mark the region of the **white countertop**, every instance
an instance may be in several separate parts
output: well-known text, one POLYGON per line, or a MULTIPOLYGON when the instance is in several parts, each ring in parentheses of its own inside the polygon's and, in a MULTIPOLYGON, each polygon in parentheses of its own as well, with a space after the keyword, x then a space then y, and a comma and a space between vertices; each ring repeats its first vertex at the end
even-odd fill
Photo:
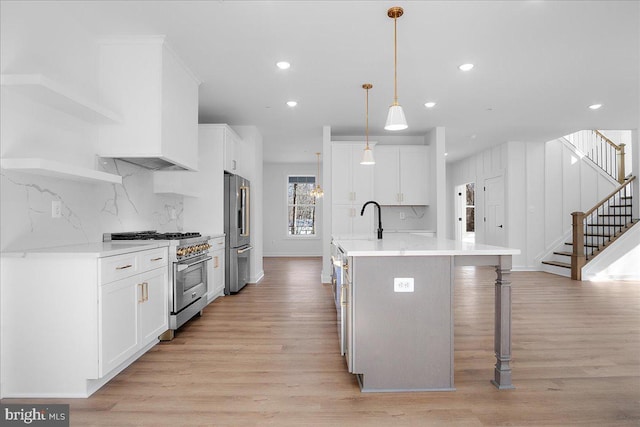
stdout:
POLYGON ((355 236, 344 236, 334 237, 334 242, 344 251, 347 256, 434 256, 489 255, 520 255, 520 250, 516 249, 480 244, 462 242, 453 240, 422 236, 410 233, 394 233, 389 235, 384 235, 383 239, 379 240, 374 236, 369 237, 355 236))
POLYGON ((155 241, 133 242, 117 241, 115 242, 93 242, 89 243, 50 247, 19 250, 10 250, 2 253, 2 256, 20 257, 41 256, 63 256, 86 257, 93 257, 97 258, 117 255, 162 247, 166 247, 169 245, 167 241, 155 241))

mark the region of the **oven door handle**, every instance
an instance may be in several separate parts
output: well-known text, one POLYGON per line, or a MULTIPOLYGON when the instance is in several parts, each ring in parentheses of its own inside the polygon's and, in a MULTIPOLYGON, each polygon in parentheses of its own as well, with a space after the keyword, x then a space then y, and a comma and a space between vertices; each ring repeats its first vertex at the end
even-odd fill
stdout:
POLYGON ((177 271, 179 272, 184 270, 190 267, 213 259, 210 255, 207 257, 191 263, 178 263, 177 266, 177 271))

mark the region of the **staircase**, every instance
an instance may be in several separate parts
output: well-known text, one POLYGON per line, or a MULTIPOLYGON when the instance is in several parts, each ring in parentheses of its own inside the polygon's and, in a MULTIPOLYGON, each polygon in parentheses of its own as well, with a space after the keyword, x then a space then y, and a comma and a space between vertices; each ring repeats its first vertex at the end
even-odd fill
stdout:
POLYGON ((545 271, 569 277, 575 280, 581 280, 583 267, 639 221, 632 216, 633 208, 633 185, 636 180, 635 176, 624 176, 625 171, 624 158, 624 144, 616 145, 598 131, 593 131, 593 138, 577 138, 570 143, 580 142, 574 146, 586 154, 588 158, 619 182, 620 186, 592 208, 585 212, 573 212, 572 231, 570 238, 557 248, 549 259, 542 261, 545 271), (610 153, 605 155, 601 153, 610 153))
POLYGON ((632 184, 637 180, 635 176, 627 179, 623 185, 618 188, 593 208, 586 212, 573 212, 573 229, 572 238, 554 251, 551 258, 541 263, 553 267, 550 272, 580 280, 575 269, 580 269, 634 225, 638 220, 632 218, 632 210, 633 202, 631 194, 632 184), (582 262, 572 268, 572 261, 574 257, 582 257, 582 262))

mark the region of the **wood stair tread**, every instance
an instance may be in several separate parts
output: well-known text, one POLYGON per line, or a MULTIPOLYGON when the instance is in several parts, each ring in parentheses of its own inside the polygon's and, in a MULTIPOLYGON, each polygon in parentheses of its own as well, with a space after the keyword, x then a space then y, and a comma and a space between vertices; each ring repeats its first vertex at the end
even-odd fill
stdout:
MULTIPOLYGON (((598 248, 599 246, 600 245, 591 244, 586 244, 584 245, 585 247, 598 248)), ((565 242, 565 245, 569 245, 571 246, 574 244, 571 242, 565 242)))
POLYGON ((542 261, 542 264, 545 264, 559 267, 566 268, 571 268, 571 265, 567 263, 555 261, 542 261))
POLYGON ((564 251, 554 251, 553 254, 564 256, 571 256, 572 254, 572 252, 564 251))

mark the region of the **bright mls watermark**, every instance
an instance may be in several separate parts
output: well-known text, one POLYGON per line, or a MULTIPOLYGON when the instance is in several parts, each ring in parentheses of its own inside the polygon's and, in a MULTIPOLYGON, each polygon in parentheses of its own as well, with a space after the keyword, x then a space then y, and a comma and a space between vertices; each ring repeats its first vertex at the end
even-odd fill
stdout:
POLYGON ((44 404, 35 405, 19 404, 0 404, 0 425, 5 426, 27 426, 50 427, 69 427, 69 404, 52 404, 48 405, 44 404))

